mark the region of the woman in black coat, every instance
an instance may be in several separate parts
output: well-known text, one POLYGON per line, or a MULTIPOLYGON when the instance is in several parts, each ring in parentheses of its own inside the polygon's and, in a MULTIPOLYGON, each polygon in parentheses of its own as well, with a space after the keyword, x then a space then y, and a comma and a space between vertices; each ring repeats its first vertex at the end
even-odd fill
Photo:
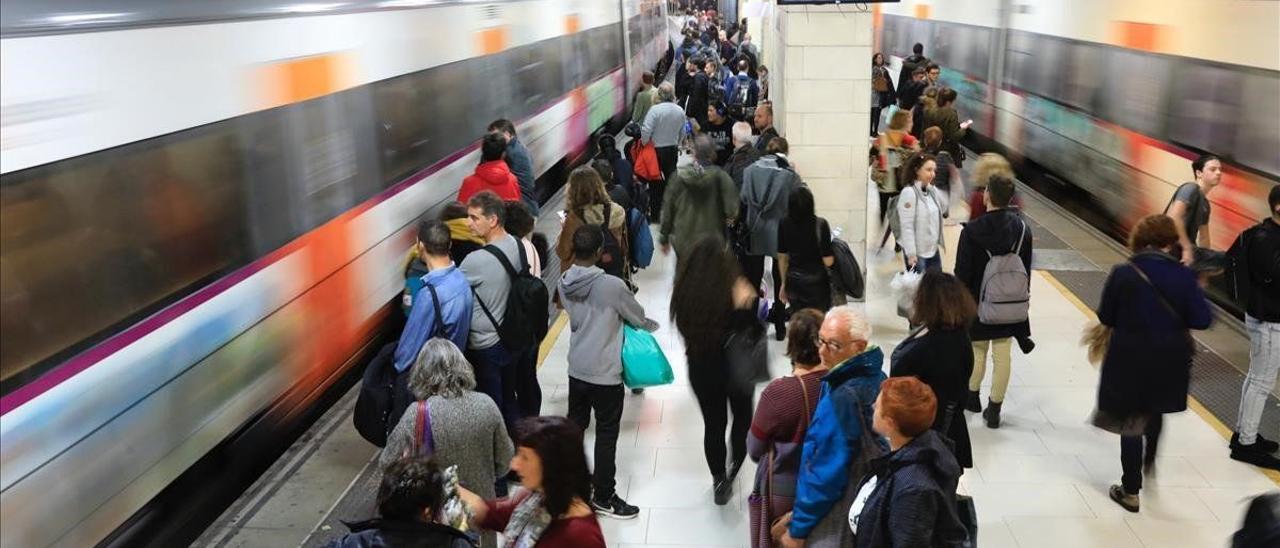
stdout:
MULTIPOLYGON (((983 182, 986 186, 984 197, 987 213, 965 224, 959 238, 956 254, 955 274, 959 280, 967 286, 974 301, 980 303, 983 274, 991 256, 1017 251, 1028 274, 1032 271, 1033 234, 1018 208, 1010 208, 1014 191, 1013 179, 997 175, 983 182)), ((969 330, 975 359, 968 385, 968 393, 964 407, 966 411, 981 412, 988 428, 998 428, 1000 423, 1000 411, 1011 373, 1011 339, 1016 339, 1024 352, 1029 352, 1033 346, 1029 321, 999 325, 988 325, 975 320, 969 330), (985 376, 988 351, 992 355, 993 371, 991 393, 986 411, 981 407, 979 390, 985 376)))
POLYGON ((1123 472, 1121 484, 1111 486, 1109 496, 1128 511, 1138 512, 1144 470, 1153 464, 1162 427, 1162 414, 1185 411, 1191 362, 1195 350, 1189 329, 1205 330, 1212 323, 1212 316, 1204 293, 1194 272, 1180 263, 1170 252, 1179 241, 1174 222, 1165 215, 1152 215, 1141 219, 1131 235, 1129 245, 1134 254, 1127 263, 1114 266, 1106 281, 1097 313, 1100 324, 1113 329, 1102 363, 1097 405, 1098 415, 1132 425, 1145 424, 1143 435, 1121 435, 1121 459, 1123 472))
POLYGON ((879 134, 881 111, 896 103, 896 91, 888 70, 884 55, 876 51, 872 59, 872 96, 870 136, 875 137, 879 134))
POLYGON ((952 449, 957 462, 964 468, 972 468, 972 454, 969 433, 961 408, 973 364, 973 352, 967 329, 975 314, 976 306, 965 287, 952 275, 928 270, 920 281, 913 303, 912 325, 921 325, 913 331, 894 350, 890 358, 890 377, 916 376, 934 391, 938 402, 933 429, 953 443, 952 449))

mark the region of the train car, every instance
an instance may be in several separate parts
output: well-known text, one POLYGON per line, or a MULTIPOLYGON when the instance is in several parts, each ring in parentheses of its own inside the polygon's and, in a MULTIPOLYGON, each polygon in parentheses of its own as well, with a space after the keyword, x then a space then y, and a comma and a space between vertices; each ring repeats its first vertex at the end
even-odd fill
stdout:
POLYGON ((1227 250, 1238 233, 1267 215, 1266 194, 1280 179, 1280 51, 1275 44, 1280 5, 1273 2, 1236 2, 1227 9, 1210 0, 1111 2, 1103 0, 1054 0, 1030 3, 987 0, 963 2, 906 2, 878 5, 877 47, 899 65, 917 41, 925 46, 925 55, 941 65, 943 83, 958 90, 961 116, 974 118, 975 142, 1008 154, 1016 162, 1031 163, 1088 196, 1107 232, 1122 238, 1141 216, 1163 211, 1179 184, 1192 180, 1191 160, 1206 151, 1224 158, 1223 184, 1209 196, 1214 210, 1209 229, 1214 249, 1227 250))
POLYGON ((420 218, 455 197, 462 179, 478 161, 477 141, 492 119, 513 119, 540 175, 587 148, 591 134, 625 113, 638 69, 655 65, 667 44, 665 4, 653 1, 515 0, 483 3, 443 0, 350 0, 331 4, 249 0, 210 2, 11 0, 0 5, 0 102, 3 106, 0 161, 0 338, 0 544, 7 546, 83 546, 103 542, 189 467, 250 423, 284 425, 304 414, 371 344, 403 285, 399 266, 420 218))

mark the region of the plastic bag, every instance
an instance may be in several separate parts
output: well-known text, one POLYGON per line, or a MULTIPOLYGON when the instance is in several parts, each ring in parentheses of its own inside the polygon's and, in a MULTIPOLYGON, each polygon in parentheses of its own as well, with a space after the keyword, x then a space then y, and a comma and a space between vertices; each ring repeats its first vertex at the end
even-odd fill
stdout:
POLYGON ((670 384, 674 381, 674 374, 669 362, 655 338, 647 331, 625 324, 623 330, 624 339, 622 348, 623 378, 625 384, 630 388, 642 388, 670 384))
POLYGON ((890 286, 897 298, 897 313, 900 317, 909 318, 911 314, 912 305, 917 288, 922 277, 922 273, 911 270, 907 270, 896 273, 891 281, 890 286))

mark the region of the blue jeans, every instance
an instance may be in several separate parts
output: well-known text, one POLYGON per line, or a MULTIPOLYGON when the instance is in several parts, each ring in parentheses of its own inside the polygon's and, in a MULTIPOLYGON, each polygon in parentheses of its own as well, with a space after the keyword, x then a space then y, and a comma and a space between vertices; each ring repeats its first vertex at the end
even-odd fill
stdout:
POLYGON ((509 431, 520 415, 515 393, 517 365, 513 356, 500 341, 494 346, 483 349, 469 349, 467 353, 475 374, 476 382, 476 390, 489 396, 495 403, 502 414, 509 431))
MULTIPOLYGON (((927 258, 921 257, 917 257, 917 264, 914 270, 921 273, 932 270, 938 272, 942 272, 942 265, 941 252, 939 251, 932 256, 927 258)), ((912 270, 908 263, 908 259, 904 253, 904 265, 908 270, 912 270)))
POLYGON ((1246 314, 1246 325, 1250 341, 1250 364, 1248 373, 1242 386, 1242 392, 1236 428, 1240 444, 1249 445, 1255 443, 1259 425, 1270 389, 1275 383, 1280 367, 1280 323, 1262 321, 1246 314))

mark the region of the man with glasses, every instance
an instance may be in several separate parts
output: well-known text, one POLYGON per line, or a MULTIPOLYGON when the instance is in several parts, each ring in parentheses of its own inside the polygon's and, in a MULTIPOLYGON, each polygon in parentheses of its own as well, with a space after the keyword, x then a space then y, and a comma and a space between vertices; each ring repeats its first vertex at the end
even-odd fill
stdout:
POLYGON ((869 343, 871 327, 866 318, 851 305, 834 307, 827 313, 819 334, 818 345, 822 361, 832 369, 822 380, 820 398, 806 433, 792 517, 782 541, 784 547, 802 546, 809 542, 835 546, 850 546, 854 540, 846 521, 860 477, 851 477, 855 471, 865 471, 870 460, 887 453, 888 447, 880 437, 871 431, 872 406, 878 395, 880 383, 886 378, 882 370, 883 352, 869 343), (865 445, 864 436, 873 442, 865 445))

